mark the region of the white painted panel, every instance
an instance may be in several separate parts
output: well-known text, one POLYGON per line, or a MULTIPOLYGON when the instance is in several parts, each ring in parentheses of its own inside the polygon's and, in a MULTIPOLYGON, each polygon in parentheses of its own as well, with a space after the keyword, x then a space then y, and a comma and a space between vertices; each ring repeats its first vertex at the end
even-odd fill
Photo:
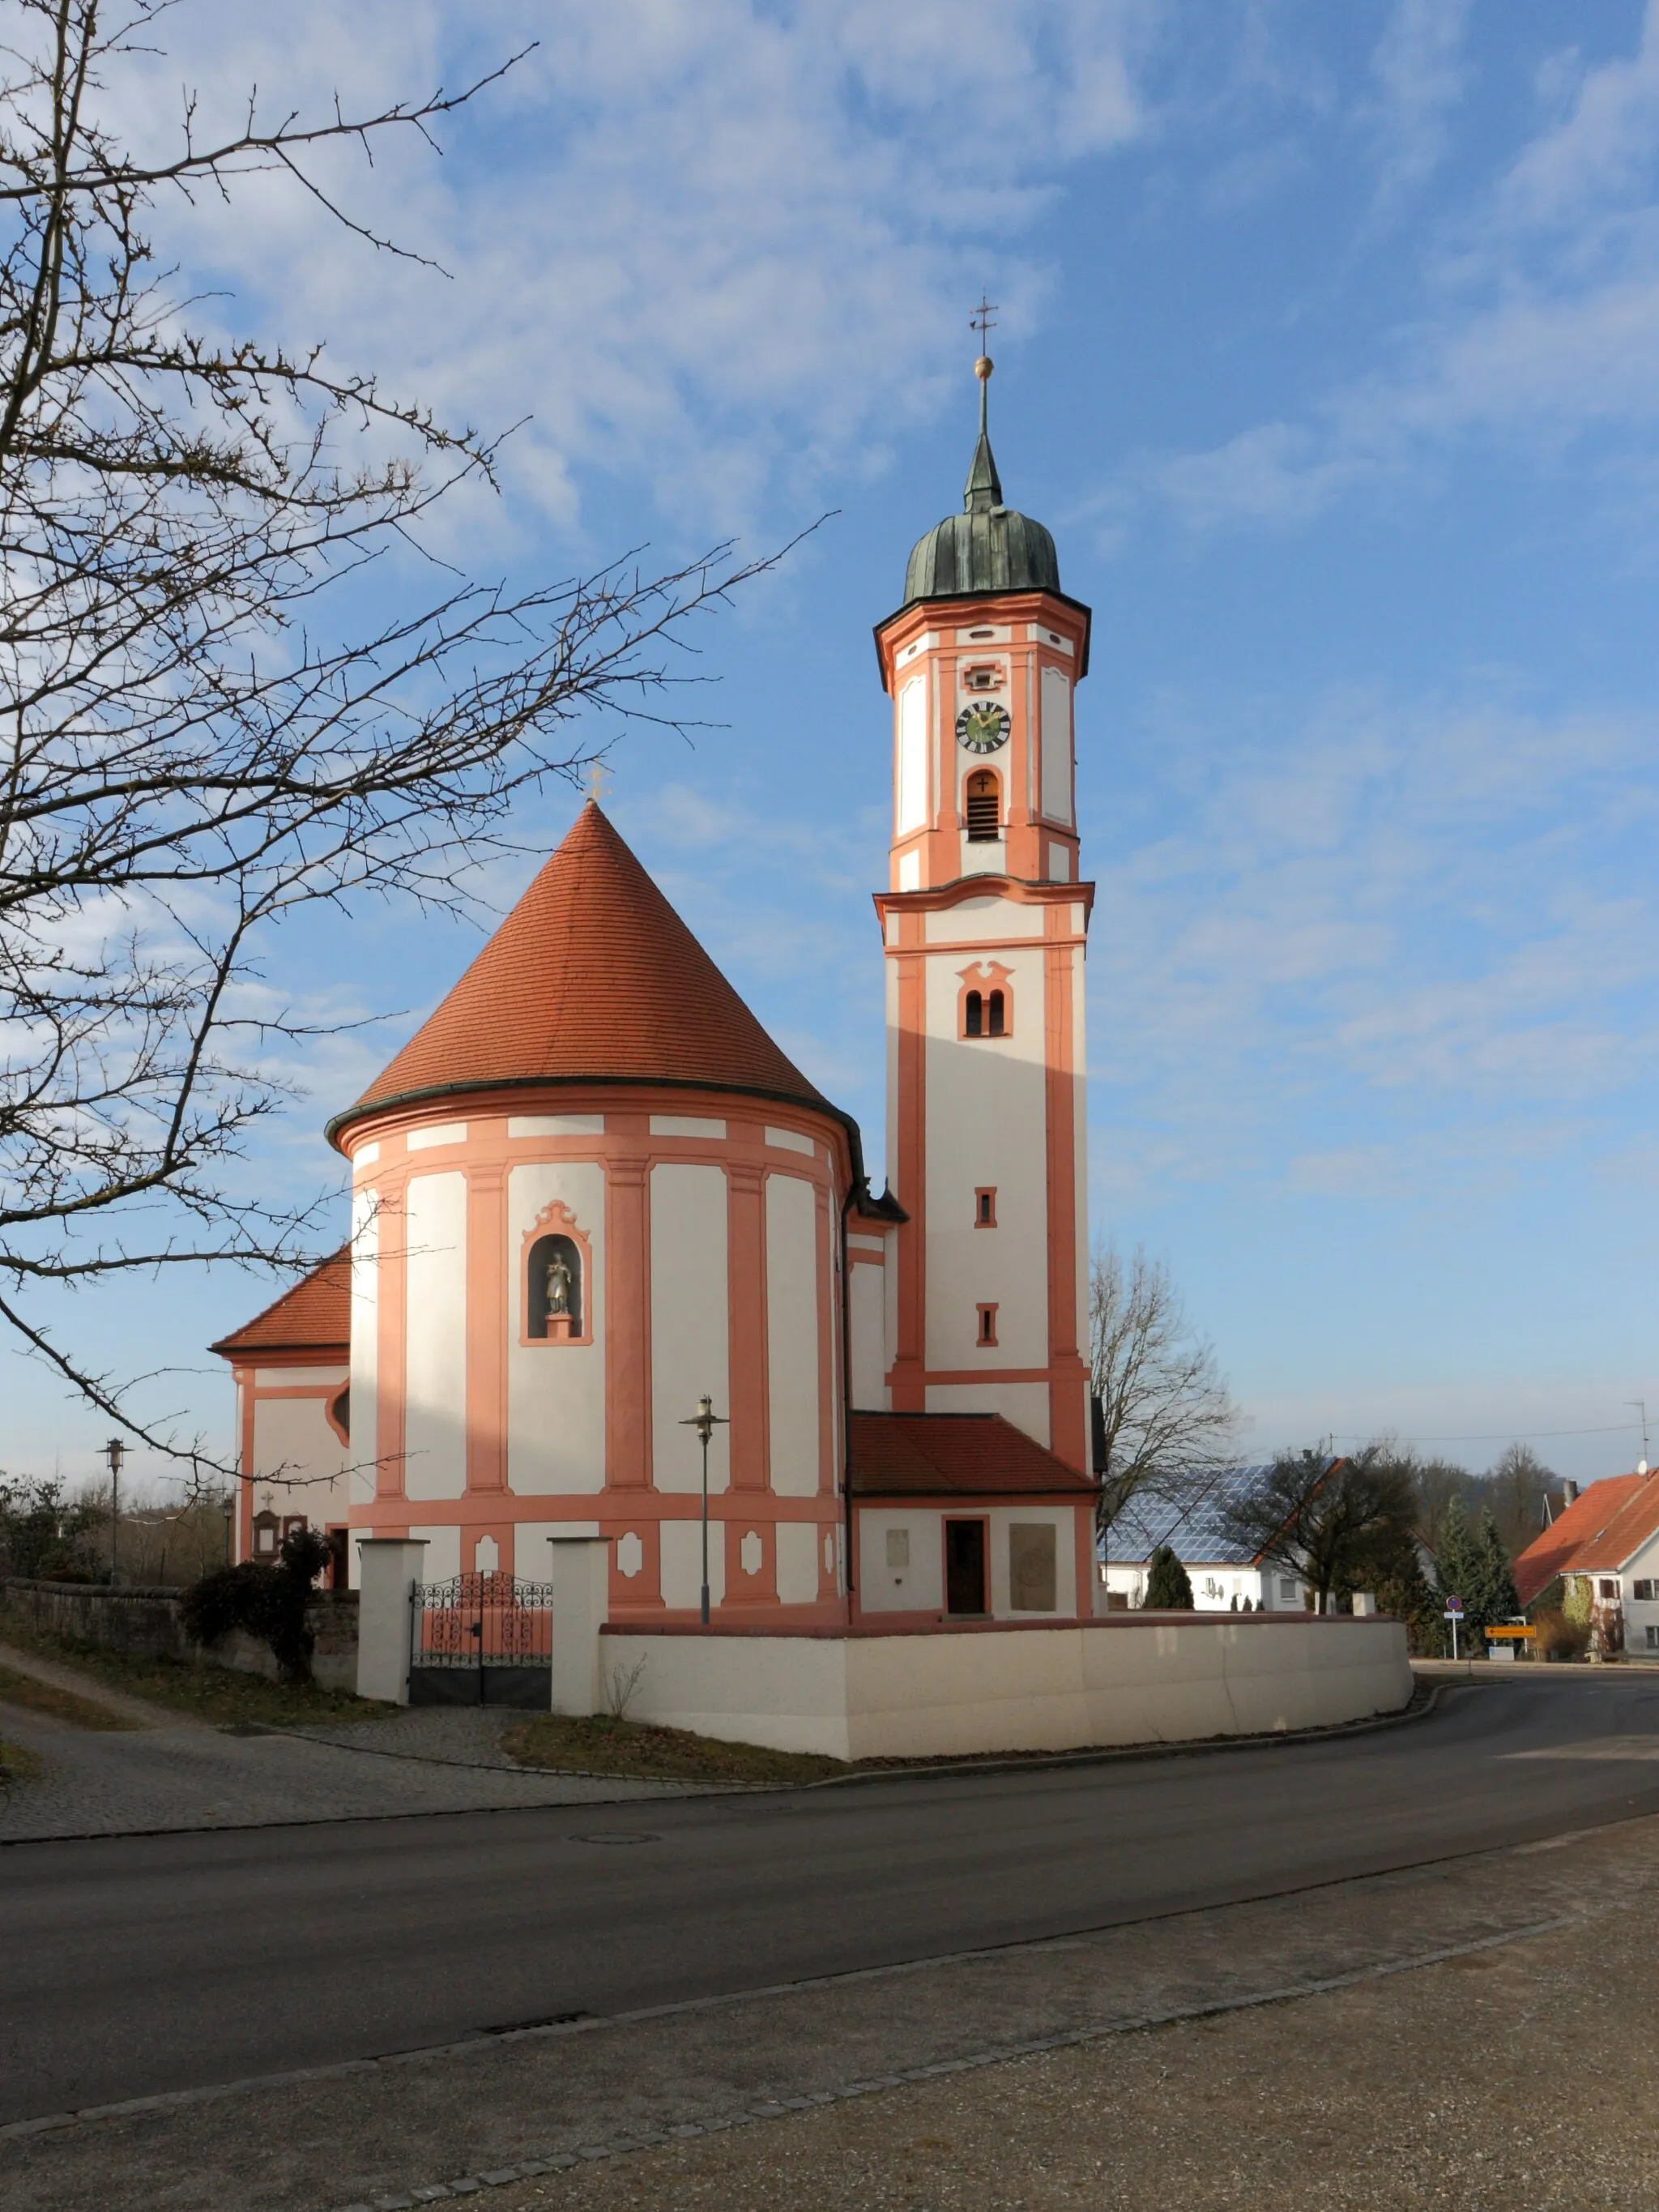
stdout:
POLYGON ((459 1526, 412 1527, 409 1534, 413 1540, 424 1540, 427 1547, 419 1569, 421 1579, 428 1584, 451 1579, 461 1572, 459 1526))
POLYGON ((726 1136, 726 1124, 724 1120, 653 1114, 650 1118, 650 1133, 654 1135, 722 1139, 726 1136))
POLYGON ((766 1181, 768 1347, 770 1480, 773 1491, 787 1496, 811 1496, 818 1491, 820 1445, 818 1385, 820 1311, 817 1262, 816 1196, 812 1185, 799 1176, 772 1173, 766 1181))
POLYGON ((520 1577, 544 1582, 550 1580, 552 1557, 548 1540, 553 1536, 576 1537, 597 1537, 603 1532, 596 1521, 560 1520, 553 1521, 519 1522, 513 1529, 513 1572, 520 1577))
POLYGON ((851 1233, 848 1239, 849 1249, 884 1255, 886 1247, 883 1237, 851 1233))
POLYGON ((254 1377, 257 1389, 285 1389, 330 1384, 337 1385, 348 1380, 349 1368, 336 1364, 330 1366, 256 1369, 254 1377))
POLYGON ((778 1595, 783 1604, 804 1604, 816 1601, 819 1593, 818 1525, 811 1522, 781 1522, 775 1525, 778 1595))
POLYGON ((908 680, 901 694, 898 717, 898 752, 896 827, 900 836, 923 826, 927 819, 927 685, 926 677, 920 674, 908 680))
POLYGON ((262 1399, 256 1396, 254 1406, 253 1471, 258 1508, 270 1507, 280 1515, 301 1514, 316 1528, 346 1520, 349 1486, 343 1472, 349 1456, 325 1418, 324 1399, 262 1399))
POLYGON ((956 1035, 963 960, 954 954, 927 963, 926 1358, 931 1370, 990 1372, 999 1368, 1043 1369, 1048 1365, 1048 1170, 1043 952, 1037 947, 1004 945, 994 956, 1011 973, 1013 1033, 1004 1039, 960 1040, 956 1035), (976 1307, 981 1302, 998 1304, 998 1347, 988 1352, 975 1348, 976 1307), (995 1229, 975 1229, 974 1193, 983 1186, 997 1190, 995 1229))
POLYGON ((969 629, 957 629, 954 638, 957 644, 1010 642, 1012 635, 1012 626, 1005 624, 981 624, 969 629))
POLYGON ((1072 821, 1072 764, 1071 688, 1066 675, 1051 667, 1044 667, 1042 676, 1042 786, 1041 811, 1046 817, 1069 824, 1072 821))
POLYGON ((380 1146, 377 1140, 359 1146, 350 1157, 354 1172, 377 1163, 380 1155, 380 1146))
POLYGON ((811 1138, 791 1129, 768 1125, 764 1130, 764 1139, 767 1145, 796 1152, 809 1157, 815 1156, 816 1147, 811 1138))
POLYGON ((410 1152, 431 1148, 465 1142, 469 1130, 465 1122, 452 1122, 409 1130, 406 1138, 406 1147, 410 1152))
POLYGON ((605 1459, 605 1268, 604 1171, 592 1161, 531 1162, 512 1167, 507 1178, 507 1297, 508 1486, 519 1494, 592 1494, 604 1487, 605 1459), (591 1345, 522 1344, 522 1260, 524 1243, 543 1210, 556 1200, 567 1208, 590 1242, 591 1280, 582 1286, 582 1310, 591 1345))
POLYGON ((1045 642, 1069 657, 1074 657, 1074 647, 1071 641, 1040 624, 1031 624, 1027 629, 1026 635, 1033 642, 1045 642))
POLYGON ((998 1413, 1047 1449, 1050 1443, 1048 1386, 1043 1382, 1002 1383, 988 1381, 982 1384, 928 1384, 926 1392, 926 1412, 998 1413))
POLYGON ((466 1177, 459 1171, 411 1176, 406 1189, 405 1454, 404 1491, 411 1500, 460 1497, 465 1486, 466 1177))
POLYGON ((976 896, 963 900, 951 908, 931 912, 925 916, 925 939, 931 944, 999 944, 1011 940, 1042 939, 1044 925, 1042 908, 995 896, 976 896))
POLYGON ((1069 882, 1072 877, 1071 855, 1066 847, 1055 843, 1048 847, 1047 875, 1049 881, 1069 882))
MULTIPOLYGON (((667 1607, 695 1611, 700 1605, 702 1581, 701 1519, 665 1520, 660 1525, 662 1601, 667 1607)), ((711 1520, 708 1530, 708 1571, 711 1608, 719 1605, 725 1595, 725 1527, 720 1521, 711 1520)))
POLYGON ((351 1478, 351 1496, 354 1504, 368 1504, 374 1498, 378 1425, 379 1271, 380 1228, 378 1193, 371 1186, 355 1191, 352 1202, 351 1323, 351 1459, 356 1470, 351 1478))
POLYGON ((889 1396, 885 1383, 885 1268, 862 1263, 851 1268, 848 1291, 852 1405, 862 1410, 884 1411, 889 1409, 889 1396))
POLYGON ((861 1510, 859 1516, 860 1603, 861 1611, 942 1611, 945 1605, 942 1516, 939 1511, 911 1507, 861 1510), (892 1547, 896 1557, 890 1563, 889 1534, 898 1534, 908 1540, 892 1547))
POLYGON ((602 1134, 604 1131, 604 1115, 597 1114, 571 1114, 568 1115, 510 1116, 507 1121, 508 1139, 548 1137, 556 1139, 602 1134))
MULTIPOLYGON (((901 892, 914 892, 921 888, 921 854, 919 849, 913 848, 900 856, 898 869, 898 888, 901 892)), ((898 940, 898 924, 896 915, 889 920, 889 942, 896 944, 898 940)))
MULTIPOLYGON (((730 1413, 726 1181, 723 1169, 714 1164, 661 1163, 653 1168, 650 1179, 651 1265, 651 1356, 653 1476, 657 1488, 676 1492, 697 1491, 701 1484, 701 1446, 694 1431, 684 1425, 704 1392, 713 1397, 716 1413, 730 1413)), ((708 1450, 710 1491, 724 1491, 729 1480, 728 1429, 717 1428, 708 1450)))

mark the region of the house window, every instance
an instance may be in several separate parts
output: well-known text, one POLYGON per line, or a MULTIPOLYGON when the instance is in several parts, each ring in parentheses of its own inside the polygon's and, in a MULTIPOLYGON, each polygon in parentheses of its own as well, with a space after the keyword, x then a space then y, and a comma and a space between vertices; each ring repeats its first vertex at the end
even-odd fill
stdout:
POLYGON ((981 1346, 995 1346, 998 1341, 996 1331, 997 1304, 980 1304, 977 1308, 977 1344, 981 1346))
POLYGON ((975 1196, 975 1227, 994 1227, 997 1225, 996 1211, 996 1190, 994 1187, 982 1187, 976 1189, 975 1196))
POLYGON ((986 1010, 986 1033, 992 1037, 1000 1037, 1006 1035, 1006 1000, 1003 990, 994 989, 988 994, 986 1010))
POLYGON ((964 1034, 969 1037, 979 1037, 984 1034, 984 1005, 983 995, 979 990, 969 990, 966 994, 964 1004, 964 1034))
POLYGON ((307 1517, 302 1514, 283 1516, 281 1526, 282 1539, 285 1541, 290 1535, 305 1532, 308 1525, 307 1517))
POLYGON ((981 769, 969 775, 964 790, 968 838, 969 842, 997 842, 1001 836, 1001 805, 1000 780, 994 771, 981 769))
POLYGON ((972 692, 983 692, 999 688, 1001 681, 1000 670, 994 664, 977 664, 964 670, 963 680, 964 689, 972 692))
POLYGON ((1650 1625, 1644 1630, 1645 1647, 1650 1650, 1659 1650, 1659 1626, 1650 1625))
POLYGON ((978 963, 958 972, 962 986, 958 1000, 959 1034, 965 1038, 1002 1038, 1012 1035, 1014 1004, 1010 969, 994 961, 978 963))
POLYGON ((325 1416, 343 1443, 349 1443, 349 1385, 342 1389, 325 1402, 325 1416))
POLYGON ((1603 1600, 1616 1600, 1620 1594, 1619 1584, 1616 1579, 1603 1577, 1599 1580, 1597 1588, 1599 1597, 1603 1600))
POLYGON ((1655 1595, 1655 1584, 1652 1579, 1638 1579, 1633 1583, 1632 1594, 1635 1600, 1642 1601, 1651 1601, 1655 1595))
POLYGON ((1302 1602, 1302 1594, 1297 1582, 1286 1578, 1280 1578, 1279 1583, 1279 1599, 1281 1606, 1298 1607, 1302 1602))

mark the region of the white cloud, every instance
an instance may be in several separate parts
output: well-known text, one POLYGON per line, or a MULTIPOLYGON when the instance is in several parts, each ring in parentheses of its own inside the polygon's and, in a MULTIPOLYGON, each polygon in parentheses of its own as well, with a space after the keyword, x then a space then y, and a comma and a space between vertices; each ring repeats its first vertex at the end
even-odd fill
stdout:
POLYGON ((1384 210, 1424 183, 1440 161, 1448 143, 1450 114, 1462 99, 1468 78, 1464 47, 1472 0, 1398 0, 1372 56, 1371 70, 1377 90, 1370 114, 1382 153, 1378 202, 1384 210))

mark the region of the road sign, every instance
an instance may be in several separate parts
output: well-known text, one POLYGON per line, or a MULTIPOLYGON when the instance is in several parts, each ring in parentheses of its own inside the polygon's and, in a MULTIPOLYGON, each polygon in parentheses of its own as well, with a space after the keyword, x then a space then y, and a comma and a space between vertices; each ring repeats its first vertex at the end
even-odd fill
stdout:
POLYGON ((1449 1595, 1446 1600, 1445 1618, 1449 1619, 1462 1617, 1463 1611, 1463 1601, 1460 1596, 1449 1595))

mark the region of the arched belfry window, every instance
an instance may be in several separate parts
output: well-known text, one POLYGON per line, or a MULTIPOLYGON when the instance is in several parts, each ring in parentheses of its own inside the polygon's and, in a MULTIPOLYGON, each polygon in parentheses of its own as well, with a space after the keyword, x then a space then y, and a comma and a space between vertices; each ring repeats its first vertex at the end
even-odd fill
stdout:
POLYGON ((580 1334, 583 1291, 580 1255, 574 1241, 565 1235, 550 1235, 538 1238, 532 1247, 528 1261, 529 1292, 528 1335, 544 1339, 551 1334, 580 1334), (564 1328, 550 1326, 563 1322, 564 1328))
POLYGON ((592 1341, 590 1314, 592 1255, 588 1239, 567 1207, 556 1200, 544 1209, 526 1234, 521 1266, 521 1340, 526 1343, 574 1344, 592 1341))
POLYGON ((1013 994, 1011 970, 992 960, 957 972, 963 987, 958 999, 959 1019, 958 1033, 963 1039, 1000 1039, 1012 1036, 1013 1030, 1013 994))
POLYGON ((1000 787, 999 776, 990 769, 978 769, 968 775, 965 788, 965 805, 968 842, 998 842, 1002 836, 1000 787))

